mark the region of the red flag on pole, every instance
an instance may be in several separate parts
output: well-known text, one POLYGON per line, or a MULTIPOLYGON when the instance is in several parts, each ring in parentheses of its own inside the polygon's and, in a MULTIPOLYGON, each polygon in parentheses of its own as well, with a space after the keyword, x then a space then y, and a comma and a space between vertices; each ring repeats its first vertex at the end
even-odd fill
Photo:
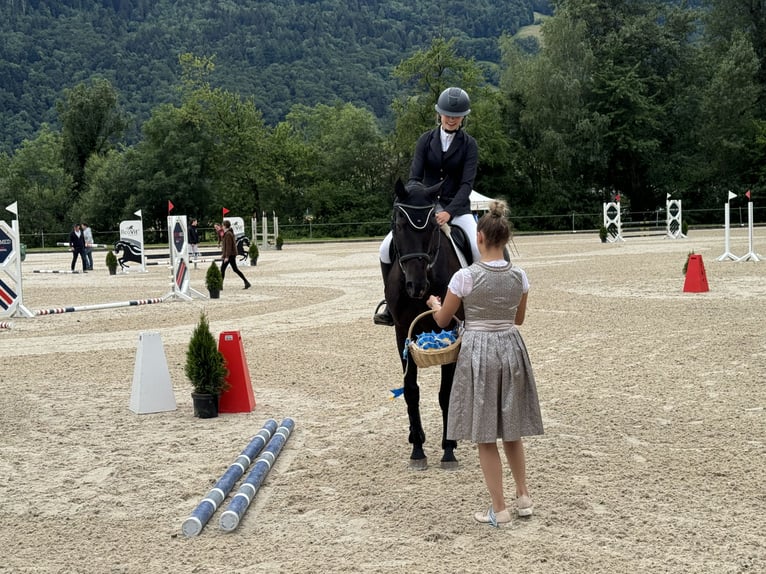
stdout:
POLYGON ((747 190, 745 194, 748 199, 749 201, 751 197, 751 193, 750 190, 747 190))
POLYGON ((174 203, 173 205, 172 201, 168 200, 168 214, 170 214, 174 208, 174 203))
POLYGON ((227 208, 223 207, 222 210, 222 216, 227 216, 225 215, 230 212, 229 211, 227 208))

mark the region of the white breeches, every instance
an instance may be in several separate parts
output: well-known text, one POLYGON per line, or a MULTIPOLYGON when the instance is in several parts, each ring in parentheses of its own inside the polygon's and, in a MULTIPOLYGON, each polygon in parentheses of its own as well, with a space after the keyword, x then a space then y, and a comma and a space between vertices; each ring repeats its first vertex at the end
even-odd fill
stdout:
MULTIPOLYGON (((481 257, 477 245, 477 222, 475 216, 469 213, 452 218, 449 222, 459 227, 465 232, 466 236, 470 243, 474 261, 478 261, 481 257)), ((390 250, 390 246, 392 239, 392 232, 389 232, 381 242, 379 252, 380 261, 387 264, 391 264, 390 250)), ((443 210, 439 208, 437 212, 443 210)))

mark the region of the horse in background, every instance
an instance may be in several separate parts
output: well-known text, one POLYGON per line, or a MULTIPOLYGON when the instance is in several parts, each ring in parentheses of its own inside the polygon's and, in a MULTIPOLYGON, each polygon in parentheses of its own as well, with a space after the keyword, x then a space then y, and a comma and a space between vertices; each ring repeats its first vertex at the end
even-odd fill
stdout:
MULTIPOLYGON (((421 470, 427 468, 427 458, 423 446, 426 440, 419 407, 420 391, 417 383, 418 367, 408 352, 406 360, 402 358, 411 323, 420 314, 428 310, 426 300, 432 293, 444 298, 450 278, 461 266, 452 244, 435 220, 439 185, 427 187, 417 182, 411 182, 405 187, 399 179, 395 187, 396 197, 393 210, 392 266, 384 288, 386 302, 394 320, 397 346, 404 373, 404 394, 409 420, 409 442, 412 446, 409 467, 421 470)), ((458 462, 453 454, 458 442, 445 438, 450 394, 456 364, 441 365, 441 379, 438 397, 443 419, 441 467, 449 469, 457 468, 458 462)), ((441 330, 430 315, 419 320, 413 329, 412 338, 424 331, 441 330)))

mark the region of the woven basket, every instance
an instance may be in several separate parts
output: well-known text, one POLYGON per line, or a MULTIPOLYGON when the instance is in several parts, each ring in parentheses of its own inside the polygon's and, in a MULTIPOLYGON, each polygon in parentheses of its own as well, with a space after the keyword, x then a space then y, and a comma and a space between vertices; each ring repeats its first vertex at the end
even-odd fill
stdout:
POLYGON ((437 349, 422 349, 417 346, 416 342, 411 340, 413 330, 416 323, 425 316, 432 315, 436 311, 430 310, 419 314, 412 322, 409 329, 407 338, 411 341, 408 347, 408 351, 419 368, 425 368, 433 366, 437 366, 456 362, 459 352, 462 340, 462 329, 459 329, 457 338, 455 342, 445 347, 437 349))

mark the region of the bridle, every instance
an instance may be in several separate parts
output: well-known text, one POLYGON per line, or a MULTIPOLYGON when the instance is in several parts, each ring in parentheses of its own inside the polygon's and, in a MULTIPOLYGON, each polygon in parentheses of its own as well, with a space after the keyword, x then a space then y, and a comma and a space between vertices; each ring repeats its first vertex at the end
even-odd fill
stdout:
MULTIPOLYGON (((402 253, 396 240, 396 233, 393 238, 394 251, 400 267, 404 273, 403 263, 415 259, 423 259, 426 263, 426 272, 430 271, 438 258, 440 247, 441 234, 438 224, 433 227, 433 234, 429 243, 429 248, 435 244, 435 248, 432 252, 415 252, 403 254, 402 253)), ((399 203, 394 203, 394 210, 404 215, 410 227, 417 231, 424 231, 427 227, 431 219, 434 215, 436 204, 432 204, 425 206, 418 206, 399 203), (414 216, 413 212, 418 212, 425 213, 425 217, 421 219, 414 216), (423 221, 419 225, 418 221, 423 221)))

